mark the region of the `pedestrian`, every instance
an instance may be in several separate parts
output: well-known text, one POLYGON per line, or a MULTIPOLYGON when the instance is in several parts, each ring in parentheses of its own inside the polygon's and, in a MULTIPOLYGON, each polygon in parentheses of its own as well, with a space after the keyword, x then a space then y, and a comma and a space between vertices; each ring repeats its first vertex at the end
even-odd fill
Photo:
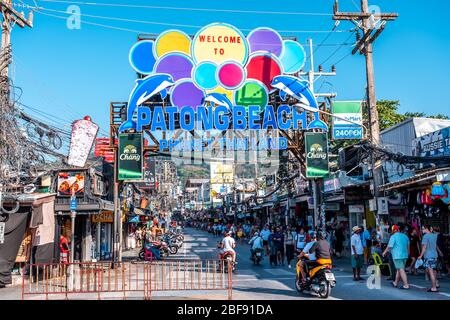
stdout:
POLYGON ((305 231, 303 227, 301 227, 300 230, 295 236, 294 240, 296 247, 297 254, 301 254, 299 253, 302 252, 305 246, 306 242, 306 236, 305 231))
POLYGON ((404 226, 402 225, 399 226, 395 225, 392 227, 393 233, 389 241, 388 245, 383 253, 383 256, 386 256, 388 252, 391 252, 392 258, 395 266, 396 272, 395 280, 392 283, 393 286, 397 288, 400 279, 403 283, 402 289, 409 289, 408 279, 405 271, 405 267, 409 256, 410 244, 409 238, 404 233, 404 226))
POLYGON ((424 258, 424 262, 423 265, 432 283, 432 287, 426 291, 430 292, 438 292, 439 284, 437 278, 437 273, 436 271, 437 267, 438 251, 440 251, 437 245, 437 234, 432 232, 431 226, 426 225, 421 229, 424 235, 422 239, 422 249, 420 254, 417 260, 424 258))
POLYGON ((59 245, 60 251, 60 262, 65 264, 69 263, 70 248, 68 239, 62 233, 60 236, 60 241, 59 245))
POLYGON ((265 249, 266 253, 267 257, 268 256, 270 252, 269 251, 269 236, 271 235, 271 231, 269 230, 269 226, 267 225, 265 225, 263 230, 261 231, 260 236, 262 237, 263 241, 263 245, 265 249))
POLYGON ((360 235, 361 231, 360 227, 354 226, 352 229, 353 234, 351 238, 351 250, 352 256, 351 261, 353 272, 353 280, 356 281, 362 280, 360 275, 361 269, 363 265, 364 259, 364 248, 362 244, 362 240, 360 235))
POLYGON ((288 225, 284 233, 284 242, 286 258, 288 266, 288 268, 291 268, 291 261, 293 260, 294 256, 295 249, 294 240, 296 234, 293 230, 292 232, 290 225, 289 227, 288 225))
POLYGON ((335 255, 336 255, 338 259, 340 259, 342 255, 343 246, 343 242, 345 241, 344 229, 342 221, 338 226, 335 233, 335 255))
POLYGON ((438 266, 439 266, 438 270, 442 277, 446 272, 447 274, 447 263, 448 257, 447 259, 448 252, 447 245, 446 245, 443 233, 440 231, 440 227, 436 225, 433 229, 434 231, 437 235, 437 248, 439 249, 438 266))
POLYGON ((281 265, 284 266, 284 236, 282 232, 280 227, 276 227, 274 235, 273 240, 276 250, 276 255, 277 265, 281 265))
POLYGON ((362 242, 364 249, 364 260, 366 265, 368 265, 368 261, 370 256, 372 243, 371 233, 371 229, 369 228, 364 229, 364 227, 361 227, 363 231, 362 232, 361 236, 362 238, 362 242))
POLYGON ((415 228, 411 228, 410 231, 409 235, 410 247, 410 257, 411 259, 409 269, 409 273, 413 275, 417 275, 417 270, 415 266, 417 259, 420 254, 420 241, 419 237, 415 228))
POLYGON ((244 232, 242 227, 239 227, 237 232, 237 236, 241 244, 242 244, 244 237, 244 232))
POLYGON ((276 245, 274 241, 275 232, 275 228, 273 226, 270 230, 271 232, 268 239, 269 252, 269 256, 270 266, 278 266, 277 261, 277 249, 276 245))

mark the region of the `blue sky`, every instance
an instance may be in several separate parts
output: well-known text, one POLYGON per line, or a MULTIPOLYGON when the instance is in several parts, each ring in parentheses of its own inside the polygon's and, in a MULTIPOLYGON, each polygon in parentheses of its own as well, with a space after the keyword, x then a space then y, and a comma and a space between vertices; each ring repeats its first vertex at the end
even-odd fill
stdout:
MULTIPOLYGON (((66 26, 66 20, 35 13, 33 30, 15 27, 12 36, 14 55, 12 74, 15 85, 23 90, 21 102, 46 113, 46 120, 68 126, 69 122, 88 114, 101 126, 103 135, 109 130, 109 103, 126 101, 133 86, 136 75, 128 63, 128 52, 137 37, 137 33, 90 25, 83 22, 90 22, 156 34, 175 27, 193 35, 199 28, 195 27, 178 27, 81 17, 81 30, 69 30, 66 26)), ((400 16, 398 20, 389 24, 376 43, 374 56, 377 99, 397 99, 401 101, 400 111, 450 114, 449 102, 442 94, 448 92, 450 81, 446 73, 450 43, 447 33, 447 17, 450 7, 450 1, 430 0, 426 2, 415 0, 371 0, 370 4, 377 5, 385 12, 398 12, 400 16)), ((334 22, 329 15, 312 15, 253 14, 232 12, 194 11, 80 5, 82 14, 112 17, 160 23, 201 26, 214 22, 226 22, 245 30, 268 25, 276 30, 299 31, 332 30, 334 22)), ((350 45, 338 46, 348 40, 349 32, 332 33, 315 54, 316 65, 326 60, 323 66, 324 70, 329 70, 332 64, 346 56, 337 66, 337 76, 326 79, 330 84, 317 80, 316 88, 324 92, 332 90, 338 93, 338 99, 363 99, 365 90, 365 69, 363 56, 347 54, 353 49, 350 45), (331 56, 339 48, 338 52, 331 56)), ((286 0, 282 1, 240 0, 217 1, 195 0, 184 1, 97 0, 88 2, 238 10, 332 13, 333 0, 286 0)), ((328 33, 292 32, 280 32, 284 35, 297 36, 300 43, 305 43, 309 37, 316 44, 320 44, 328 33)), ((38 5, 47 9, 44 13, 62 16, 68 15, 50 10, 65 11, 70 4, 41 1, 36 1, 38 5)), ((359 0, 341 0, 340 11, 358 11, 359 0)), ((337 30, 348 30, 354 28, 350 22, 342 22, 337 30)), ((33 0, 16 0, 13 2, 33 4, 33 0)), ((353 37, 346 42, 355 41, 353 37)))

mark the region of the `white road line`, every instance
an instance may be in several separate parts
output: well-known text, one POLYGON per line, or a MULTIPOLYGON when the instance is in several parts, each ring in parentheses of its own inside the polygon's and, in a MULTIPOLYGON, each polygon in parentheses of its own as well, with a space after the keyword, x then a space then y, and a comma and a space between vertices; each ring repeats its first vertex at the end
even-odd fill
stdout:
POLYGON ((425 289, 426 287, 421 286, 412 284, 410 284, 410 286, 420 289, 425 289))

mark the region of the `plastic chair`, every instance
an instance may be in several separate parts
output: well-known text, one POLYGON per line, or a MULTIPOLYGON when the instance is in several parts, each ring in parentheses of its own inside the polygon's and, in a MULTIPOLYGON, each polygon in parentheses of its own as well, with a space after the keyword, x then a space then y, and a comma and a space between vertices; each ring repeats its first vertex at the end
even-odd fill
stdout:
POLYGON ((390 275, 391 277, 392 275, 392 271, 389 263, 384 263, 381 257, 378 253, 373 253, 372 255, 374 262, 374 264, 380 268, 382 267, 386 267, 387 265, 390 275))

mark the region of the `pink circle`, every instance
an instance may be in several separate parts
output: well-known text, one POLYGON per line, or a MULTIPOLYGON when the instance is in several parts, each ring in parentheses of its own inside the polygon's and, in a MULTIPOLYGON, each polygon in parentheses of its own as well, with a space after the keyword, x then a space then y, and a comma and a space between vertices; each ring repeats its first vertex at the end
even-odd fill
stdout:
POLYGON ((218 80, 225 88, 229 88, 233 89, 239 87, 243 82, 245 77, 243 68, 239 65, 233 62, 229 62, 223 64, 218 71, 218 80))

